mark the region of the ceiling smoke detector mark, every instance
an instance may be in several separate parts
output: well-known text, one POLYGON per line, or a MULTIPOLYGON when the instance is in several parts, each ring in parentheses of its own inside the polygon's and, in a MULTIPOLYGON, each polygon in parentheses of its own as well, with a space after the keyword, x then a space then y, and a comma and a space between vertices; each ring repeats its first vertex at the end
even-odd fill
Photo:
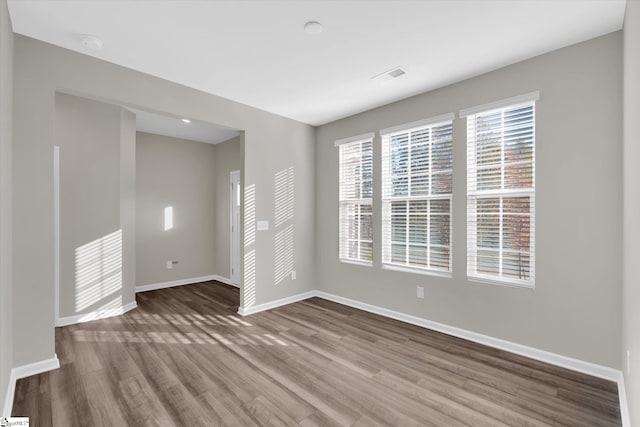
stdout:
POLYGON ((91 50, 98 51, 102 49, 103 45, 103 41, 98 37, 94 35, 84 34, 80 36, 80 41, 82 45, 86 48, 91 50))
POLYGON ((407 73, 402 67, 398 66, 372 77, 373 80, 380 79, 395 79, 400 77, 406 74, 407 73))
POLYGON ((308 34, 313 35, 317 35, 323 32, 323 28, 322 24, 316 21, 310 21, 305 23, 304 28, 304 29, 308 34))

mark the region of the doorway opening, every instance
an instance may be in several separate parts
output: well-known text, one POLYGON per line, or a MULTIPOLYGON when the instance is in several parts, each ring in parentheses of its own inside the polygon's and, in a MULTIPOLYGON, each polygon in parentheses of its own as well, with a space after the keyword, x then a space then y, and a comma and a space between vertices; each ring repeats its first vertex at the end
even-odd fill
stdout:
POLYGON ((243 131, 186 118, 75 95, 56 92, 56 131, 53 154, 54 244, 54 314, 56 327, 118 315, 135 308, 137 292, 202 282, 220 282, 241 288, 243 278, 241 204, 243 193, 239 178, 244 162, 242 155, 243 131), (234 182, 234 197, 229 198, 230 181, 234 182), (229 211, 234 212, 235 223, 229 223, 229 211))
POLYGON ((230 278, 233 284, 239 285, 241 280, 241 264, 240 260, 241 256, 240 251, 241 238, 240 221, 241 197, 241 192, 240 171, 238 170, 230 172, 230 191, 230 220, 231 224, 230 243, 230 266, 231 276, 230 278))

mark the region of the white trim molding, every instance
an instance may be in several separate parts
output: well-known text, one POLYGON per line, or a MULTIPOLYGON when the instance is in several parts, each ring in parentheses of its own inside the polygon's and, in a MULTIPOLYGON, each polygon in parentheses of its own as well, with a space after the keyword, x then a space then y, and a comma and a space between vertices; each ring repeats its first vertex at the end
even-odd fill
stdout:
POLYGON ((208 281, 219 280, 220 276, 213 274, 215 275, 210 275, 192 278, 181 279, 173 281, 152 284, 142 285, 136 287, 136 293, 179 286, 199 283, 208 281))
POLYGON ((245 316, 272 309, 276 308, 293 303, 305 300, 317 296, 318 291, 310 291, 303 293, 284 298, 261 304, 248 307, 238 307, 238 314, 245 316))
POLYGON ((16 382, 20 379, 57 369, 61 366, 55 353, 53 358, 48 359, 13 368, 11 371, 6 398, 4 404, 2 416, 10 416, 12 410, 15 393, 16 382))
POLYGON ((449 113, 425 119, 416 121, 404 124, 402 124, 386 128, 379 131, 380 135, 386 136, 395 133, 402 132, 406 132, 416 128, 428 126, 450 121, 452 121, 456 118, 454 113, 449 113))
MULTIPOLYGON (((242 228, 240 215, 242 210, 241 200, 242 192, 242 175, 240 170, 234 170, 229 173, 230 183, 229 218, 229 227, 230 232, 229 235, 230 239, 229 252, 230 256, 229 261, 229 271, 232 278, 234 275, 234 258, 237 254, 239 267, 236 277, 241 277, 242 269, 242 262, 241 258, 242 248, 242 228), (235 175, 238 177, 238 201, 234 203, 234 188, 233 184, 235 175), (234 232, 234 209, 236 206, 238 210, 238 230, 234 232), (238 242, 238 253, 234 254, 234 234, 237 234, 238 242)), ((226 283, 233 286, 237 286, 235 283, 226 283)))
POLYGON ((54 210, 54 279, 54 319, 59 319, 60 297, 60 146, 53 146, 53 188, 54 210))
POLYGON ((630 415, 629 410, 624 379, 624 374, 619 370, 619 377, 617 382, 620 407, 622 427, 631 427, 630 415))
POLYGON ((215 277, 216 278, 212 280, 214 280, 222 283, 228 285, 238 288, 240 288, 240 285, 236 283, 233 283, 231 279, 221 276, 218 275, 214 275, 215 277))
POLYGON ((375 132, 370 132, 368 133, 340 139, 334 141, 334 146, 337 147, 341 145, 354 142, 365 141, 373 140, 375 136, 375 132))
POLYGON ((504 99, 489 103, 460 110, 459 117, 462 118, 484 111, 488 111, 513 105, 521 104, 533 101, 538 101, 540 98, 540 91, 535 91, 529 93, 504 99))
POLYGON ((136 300, 121 307, 107 309, 65 317, 59 318, 56 323, 56 327, 61 327, 101 319, 103 319, 116 316, 121 315, 137 307, 136 300))
POLYGON ((46 372, 60 368, 59 360, 56 353, 53 358, 48 359, 17 367, 12 369, 12 374, 16 380, 24 378, 46 372))
POLYGON ((455 327, 373 305, 327 293, 322 291, 316 291, 316 296, 331 301, 372 313, 436 331, 506 351, 575 371, 616 382, 618 382, 620 371, 612 368, 530 347, 455 327))
POLYGON ((351 307, 443 333, 464 339, 557 366, 614 382, 618 385, 618 389, 622 422, 623 427, 630 427, 628 407, 622 372, 619 370, 523 345, 429 320, 339 296, 322 291, 315 290, 299 294, 293 296, 246 308, 239 307, 238 314, 245 316, 297 302, 313 297, 317 297, 351 307))

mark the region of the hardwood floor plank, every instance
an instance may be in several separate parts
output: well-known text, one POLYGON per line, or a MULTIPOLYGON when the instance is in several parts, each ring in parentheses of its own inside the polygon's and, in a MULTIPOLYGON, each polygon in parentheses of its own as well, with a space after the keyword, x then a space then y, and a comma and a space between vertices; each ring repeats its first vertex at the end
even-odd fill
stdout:
POLYGON ((49 386, 49 379, 46 374, 40 374, 20 380, 16 386, 14 402, 14 408, 16 405, 22 408, 19 412, 13 412, 14 416, 27 416, 31 417, 33 424, 41 426, 53 426, 52 420, 51 405, 49 386), (34 414, 33 418, 30 414, 34 414))
POLYGON ((121 316, 56 329, 56 347, 61 369, 18 380, 12 414, 30 417, 35 426, 248 426, 446 426, 621 426, 616 384, 489 347, 316 298, 245 317, 237 315, 238 289, 215 282, 205 282, 137 294, 138 308, 121 316))
POLYGON ((128 425, 117 399, 113 394, 109 383, 109 379, 105 374, 103 369, 83 378, 83 386, 87 395, 92 397, 88 401, 90 414, 91 424, 97 427, 107 427, 121 425, 128 425))

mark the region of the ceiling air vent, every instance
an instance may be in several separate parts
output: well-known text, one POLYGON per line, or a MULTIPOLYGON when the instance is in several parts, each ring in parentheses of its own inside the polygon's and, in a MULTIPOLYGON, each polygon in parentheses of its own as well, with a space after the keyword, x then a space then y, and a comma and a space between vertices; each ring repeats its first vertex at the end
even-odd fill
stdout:
POLYGON ((373 79, 377 79, 381 78, 388 79, 395 79, 400 77, 406 74, 406 71, 401 67, 395 67, 375 76, 371 78, 373 79))

